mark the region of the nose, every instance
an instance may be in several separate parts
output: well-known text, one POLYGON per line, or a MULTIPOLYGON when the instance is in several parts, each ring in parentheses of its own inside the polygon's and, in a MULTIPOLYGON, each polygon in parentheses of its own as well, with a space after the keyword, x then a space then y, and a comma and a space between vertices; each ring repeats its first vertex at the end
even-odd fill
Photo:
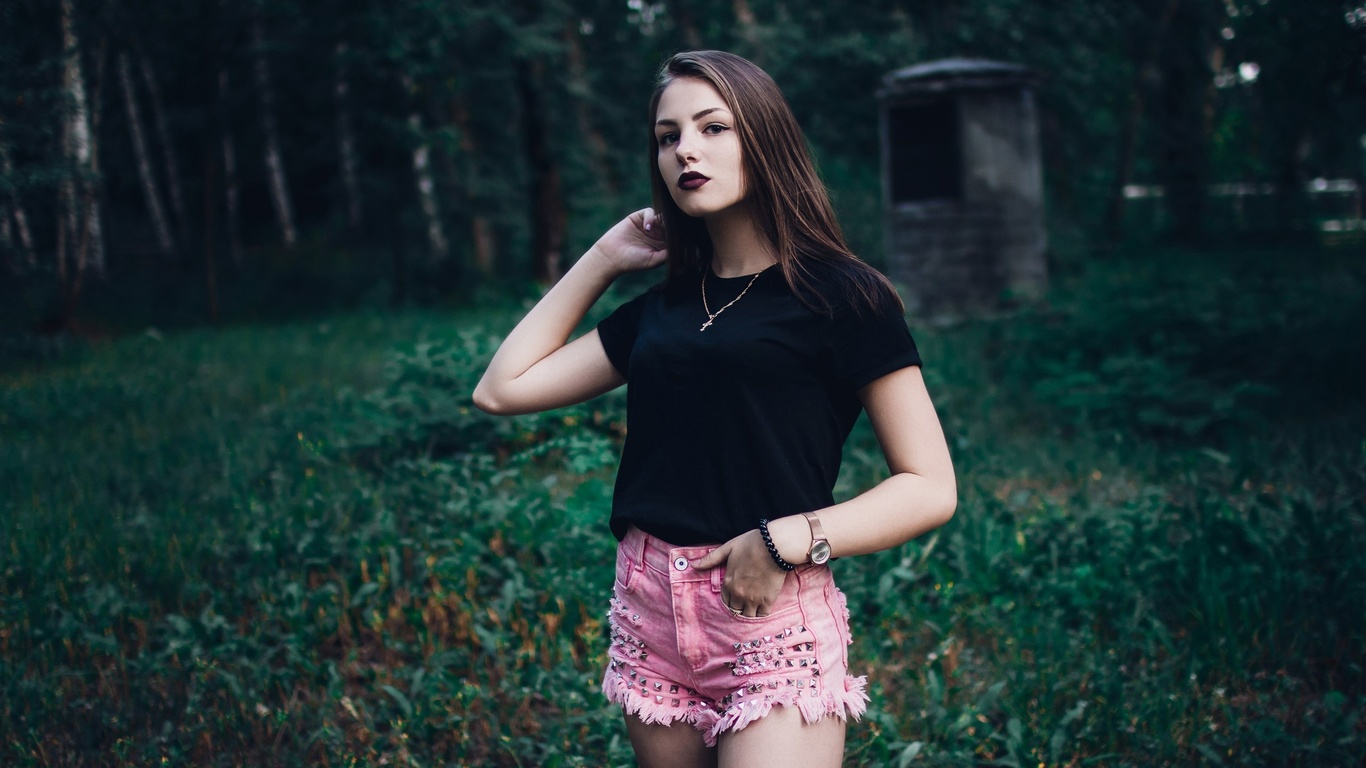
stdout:
POLYGON ((674 146, 676 156, 681 163, 686 164, 697 159, 695 150, 686 131, 680 132, 678 140, 674 146))

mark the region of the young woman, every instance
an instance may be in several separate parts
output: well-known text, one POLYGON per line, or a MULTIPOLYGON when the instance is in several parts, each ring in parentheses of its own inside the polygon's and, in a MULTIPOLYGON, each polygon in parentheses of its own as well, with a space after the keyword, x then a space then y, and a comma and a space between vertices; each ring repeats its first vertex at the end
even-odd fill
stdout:
POLYGON ((956 507, 955 478, 942 431, 921 376, 919 358, 895 291, 884 277, 849 252, 790 108, 769 76, 743 58, 714 50, 675 54, 663 67, 650 106, 654 207, 634 212, 605 233, 509 334, 474 392, 474 403, 492 414, 521 414, 575 404, 629 382, 627 431, 609 525, 620 542, 609 619, 611 637, 603 690, 625 713, 628 733, 642 767, 837 766, 842 759, 845 718, 864 711, 864 678, 847 674, 848 612, 826 561, 894 547, 947 522, 956 507), (890 478, 852 499, 835 505, 832 495, 844 443, 861 409, 866 409, 891 471, 890 478), (617 275, 668 264, 665 281, 624 304, 586 335, 566 344, 574 327, 617 275))

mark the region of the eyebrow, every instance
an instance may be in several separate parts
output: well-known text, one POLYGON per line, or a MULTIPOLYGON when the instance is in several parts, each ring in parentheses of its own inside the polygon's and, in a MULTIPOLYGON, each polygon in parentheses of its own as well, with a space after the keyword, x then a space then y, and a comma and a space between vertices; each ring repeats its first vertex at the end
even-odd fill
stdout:
MULTIPOLYGON (((705 116, 714 112, 720 111, 724 111, 724 107, 714 107, 705 109, 693 115, 691 120, 696 121, 705 116)), ((674 120, 662 119, 656 122, 656 126, 669 125, 678 125, 674 120)))

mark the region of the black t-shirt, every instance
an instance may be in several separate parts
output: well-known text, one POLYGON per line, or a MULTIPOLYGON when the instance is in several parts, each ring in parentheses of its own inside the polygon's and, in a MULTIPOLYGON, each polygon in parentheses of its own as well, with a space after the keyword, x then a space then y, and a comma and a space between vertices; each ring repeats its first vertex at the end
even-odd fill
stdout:
MULTIPOLYGON (((615 486, 610 528, 620 540, 630 525, 680 547, 723 542, 757 526, 761 518, 775 519, 831 505, 844 443, 862 408, 855 391, 884 374, 922 362, 894 296, 886 296, 879 309, 857 310, 835 290, 822 291, 836 306, 832 317, 818 313, 804 305, 789 288, 779 268, 773 266, 759 275, 742 299, 723 311, 705 331, 698 330, 707 319, 701 295, 701 272, 652 288, 617 308, 596 327, 609 360, 627 380, 627 433, 615 486)), ((715 311, 740 295, 753 277, 720 278, 711 272, 706 277, 707 303, 715 311)))

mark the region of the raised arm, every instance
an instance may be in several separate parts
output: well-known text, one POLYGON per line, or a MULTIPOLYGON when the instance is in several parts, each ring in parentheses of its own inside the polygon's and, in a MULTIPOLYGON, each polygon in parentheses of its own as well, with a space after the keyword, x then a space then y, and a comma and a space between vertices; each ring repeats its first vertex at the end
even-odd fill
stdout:
POLYGON ((627 271, 652 268, 665 260, 664 242, 658 217, 648 208, 630 214, 601 237, 545 295, 503 341, 473 393, 474 404, 483 411, 501 415, 513 415, 548 410, 588 400, 625 382, 609 361, 595 330, 567 344, 573 329, 616 277, 627 271))

